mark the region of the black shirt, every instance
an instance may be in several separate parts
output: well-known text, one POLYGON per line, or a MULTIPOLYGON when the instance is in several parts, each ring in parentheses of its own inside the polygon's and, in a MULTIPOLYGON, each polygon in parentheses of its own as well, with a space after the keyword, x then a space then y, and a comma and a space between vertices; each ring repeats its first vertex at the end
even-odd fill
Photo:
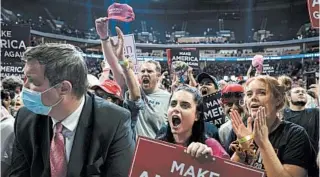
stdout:
MULTIPOLYGON (((287 121, 282 121, 278 127, 273 132, 269 134, 269 140, 273 147, 279 159, 282 164, 287 164, 296 165, 306 169, 308 169, 311 156, 311 146, 310 141, 306 132, 303 127, 287 121)), ((264 169, 261 156, 260 155, 258 147, 256 145, 257 154, 257 158, 251 161, 249 165, 257 168, 264 169)), ((233 132, 233 136, 235 136, 233 132)))
POLYGON ((284 119, 287 121, 294 123, 303 127, 306 131, 310 139, 314 149, 315 149, 317 153, 318 149, 319 137, 319 109, 317 108, 308 108, 301 111, 294 111, 289 109, 285 109, 284 112, 284 119))
MULTIPOLYGON (((287 164, 299 166, 303 168, 308 169, 311 155, 311 149, 308 137, 306 131, 300 126, 286 121, 282 121, 278 127, 273 132, 269 134, 269 139, 279 159, 282 164, 287 164)), ((260 152, 258 147, 256 145, 257 151, 257 158, 252 161, 249 165, 257 168, 264 169, 260 152)))
POLYGON ((284 119, 291 122, 301 126, 305 129, 309 137, 310 141, 312 145, 312 156, 310 160, 311 164, 310 163, 309 174, 311 176, 318 176, 319 174, 319 170, 316 164, 316 158, 318 153, 319 143, 319 109, 317 108, 308 108, 301 111, 294 111, 289 109, 285 109, 284 112, 284 119))

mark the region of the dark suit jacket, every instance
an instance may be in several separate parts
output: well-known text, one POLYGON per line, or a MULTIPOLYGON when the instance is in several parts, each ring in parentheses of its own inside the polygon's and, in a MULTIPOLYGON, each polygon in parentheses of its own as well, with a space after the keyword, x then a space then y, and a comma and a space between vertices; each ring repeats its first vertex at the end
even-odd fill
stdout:
MULTIPOLYGON (((94 176, 123 177, 128 177, 129 170, 134 152, 135 143, 132 137, 131 122, 130 112, 125 109, 106 101, 91 94, 87 94, 85 98, 85 103, 77 126, 69 161, 68 166, 67 177, 94 176)), ((13 149, 13 160, 9 176, 16 177, 14 176, 26 177, 30 176, 35 177, 45 177, 50 176, 50 162, 49 160, 50 142, 52 138, 52 120, 47 116, 38 115, 31 112, 26 108, 21 108, 18 113, 15 123, 15 135, 16 137, 13 149)))

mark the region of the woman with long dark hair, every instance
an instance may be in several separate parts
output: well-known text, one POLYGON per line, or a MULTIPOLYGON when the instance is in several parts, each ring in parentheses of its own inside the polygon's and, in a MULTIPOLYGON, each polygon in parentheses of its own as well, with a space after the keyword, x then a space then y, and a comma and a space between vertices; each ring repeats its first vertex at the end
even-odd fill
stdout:
POLYGON ((168 112, 168 126, 166 131, 158 135, 156 138, 157 139, 171 143, 181 145, 187 148, 187 153, 193 155, 191 156, 199 157, 203 155, 212 155, 220 157, 229 158, 228 154, 225 151, 218 141, 212 138, 210 138, 206 135, 204 126, 203 105, 202 98, 200 92, 195 88, 185 85, 184 85, 177 88, 173 93, 171 97, 168 112))

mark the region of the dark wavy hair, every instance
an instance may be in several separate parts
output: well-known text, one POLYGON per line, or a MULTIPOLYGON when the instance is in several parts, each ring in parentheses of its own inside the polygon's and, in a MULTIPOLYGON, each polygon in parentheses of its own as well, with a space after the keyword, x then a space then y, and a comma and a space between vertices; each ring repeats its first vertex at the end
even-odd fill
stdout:
MULTIPOLYGON (((179 86, 174 92, 180 91, 184 91, 188 92, 192 94, 194 99, 193 100, 196 104, 197 105, 196 109, 198 118, 198 121, 195 121, 192 128, 192 134, 187 145, 191 144, 193 142, 199 142, 205 144, 205 140, 207 139, 207 134, 206 136, 205 129, 203 111, 203 100, 201 94, 196 88, 188 86, 189 85, 182 85, 184 86, 179 86)), ((175 144, 175 141, 172 133, 171 130, 170 124, 168 122, 165 132, 159 134, 156 138, 157 139, 171 143, 175 144)), ((173 93, 170 98, 170 103, 172 98, 172 97, 174 93, 173 93)))

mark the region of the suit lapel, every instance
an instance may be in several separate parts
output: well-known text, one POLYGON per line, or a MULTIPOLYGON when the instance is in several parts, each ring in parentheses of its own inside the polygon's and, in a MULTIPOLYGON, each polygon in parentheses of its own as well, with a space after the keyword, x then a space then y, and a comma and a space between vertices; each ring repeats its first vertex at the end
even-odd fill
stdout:
POLYGON ((46 176, 50 176, 50 144, 52 137, 53 132, 52 127, 52 121, 50 117, 41 116, 39 120, 43 123, 37 125, 42 126, 37 128, 40 130, 41 130, 39 135, 42 136, 41 140, 41 150, 43 162, 44 169, 43 170, 45 174, 42 175, 46 176))
POLYGON ((85 96, 85 101, 84 106, 81 113, 78 125, 77 126, 75 135, 71 151, 70 158, 68 165, 68 175, 66 176, 82 176, 81 174, 86 166, 87 156, 91 138, 92 131, 92 127, 90 126, 92 121, 91 117, 92 113, 92 98, 88 95, 85 96))

